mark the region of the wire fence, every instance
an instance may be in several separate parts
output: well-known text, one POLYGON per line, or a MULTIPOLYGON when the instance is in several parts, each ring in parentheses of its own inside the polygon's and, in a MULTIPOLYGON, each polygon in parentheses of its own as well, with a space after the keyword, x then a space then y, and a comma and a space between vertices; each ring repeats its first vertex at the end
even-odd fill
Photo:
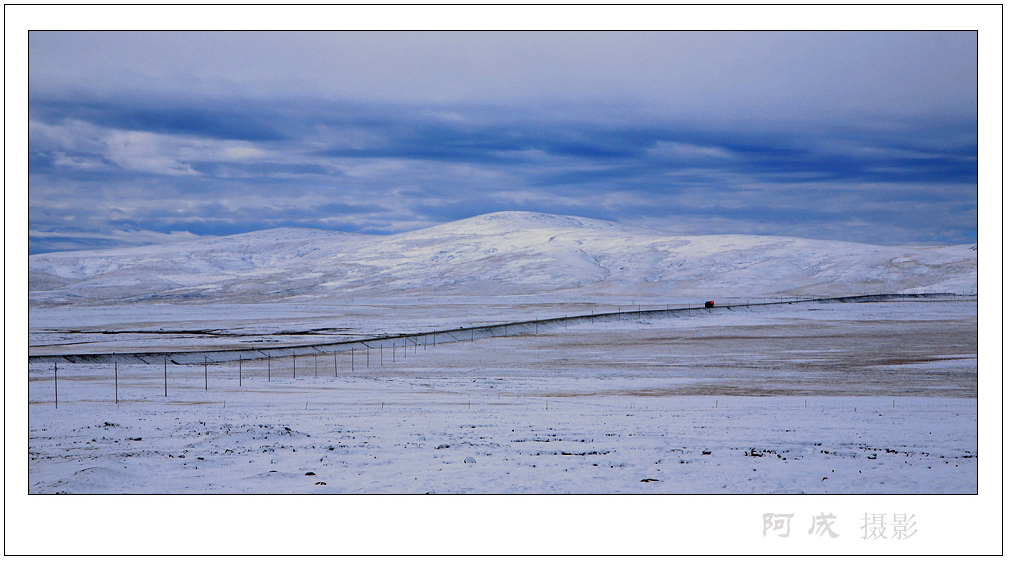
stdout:
POLYGON ((742 307, 762 307, 802 303, 853 303, 883 301, 902 301, 926 299, 976 299, 976 293, 897 293, 849 296, 802 295, 752 298, 732 297, 717 301, 711 308, 701 304, 676 307, 669 305, 659 307, 642 305, 605 312, 520 321, 407 334, 388 335, 347 341, 191 351, 166 351, 63 354, 29 354, 29 364, 95 364, 202 365, 248 361, 268 361, 289 359, 296 365, 298 358, 337 353, 359 354, 369 365, 373 353, 377 353, 381 362, 387 354, 394 361, 397 352, 406 353, 430 346, 503 336, 536 335, 551 328, 652 318, 681 317, 742 307))
MULTIPOLYGON (((67 363, 87 365, 113 364, 114 402, 120 402, 120 364, 145 365, 145 387, 151 384, 152 369, 160 370, 164 398, 169 397, 169 366, 180 367, 189 374, 187 386, 193 386, 193 370, 202 370, 202 391, 210 391, 211 365, 226 365, 232 379, 236 370, 239 388, 243 383, 243 367, 246 379, 251 374, 270 381, 274 378, 298 379, 300 358, 302 376, 334 377, 376 367, 391 366, 423 351, 440 345, 474 341, 485 338, 536 335, 563 326, 629 321, 668 317, 689 317, 693 315, 719 313, 733 308, 779 306, 798 303, 852 303, 947 299, 974 299, 976 294, 938 293, 915 293, 911 294, 884 294, 837 297, 801 297, 794 299, 732 299, 710 307, 703 306, 644 308, 531 320, 339 342, 281 347, 179 352, 112 353, 64 355, 36 355, 28 357, 31 365, 51 364, 54 407, 59 408, 59 372, 67 363), (331 360, 323 359, 321 372, 319 358, 330 356, 331 360)), ((173 391, 180 389, 178 377, 173 375, 173 391)), ((69 382, 83 381, 80 377, 71 376, 69 382)))

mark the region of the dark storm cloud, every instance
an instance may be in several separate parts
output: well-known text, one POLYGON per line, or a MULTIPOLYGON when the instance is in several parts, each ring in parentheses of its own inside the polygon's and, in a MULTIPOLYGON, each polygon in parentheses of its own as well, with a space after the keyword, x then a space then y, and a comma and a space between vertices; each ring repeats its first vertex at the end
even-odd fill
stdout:
POLYGON ((372 131, 382 134, 384 140, 381 145, 321 151, 320 155, 339 157, 378 158, 403 158, 450 162, 468 162, 488 164, 509 164, 523 161, 522 151, 538 151, 551 156, 600 160, 625 159, 641 154, 641 148, 607 137, 610 131, 602 131, 593 127, 553 124, 546 131, 540 124, 519 122, 509 125, 454 125, 432 120, 415 120, 405 123, 401 121, 371 122, 372 131))
MULTIPOLYGON (((860 192, 866 202, 883 195, 891 200, 939 203, 962 199, 976 181, 976 149, 974 123, 888 123, 888 134, 850 128, 832 130, 829 135, 799 128, 706 130, 676 122, 647 127, 557 122, 457 123, 398 106, 315 104, 316 112, 282 105, 266 120, 260 106, 242 109, 277 131, 302 131, 302 138, 279 132, 258 137, 193 126, 138 128, 118 128, 131 118, 115 118, 118 105, 90 102, 87 111, 39 111, 32 114, 38 123, 57 126, 70 122, 87 124, 97 134, 143 133, 139 140, 153 145, 154 153, 136 153, 129 141, 97 143, 90 153, 85 142, 60 150, 32 145, 30 153, 33 180, 128 185, 142 177, 158 179, 160 197, 189 199, 193 203, 218 197, 276 199, 277 205, 188 205, 191 218, 158 220, 147 217, 131 222, 108 221, 111 226, 220 235, 256 228, 288 226, 318 227, 320 214, 340 215, 394 211, 377 203, 387 196, 370 188, 377 181, 385 183, 384 189, 407 186, 428 188, 401 196, 447 198, 439 205, 407 204, 418 220, 436 222, 504 209, 533 210, 621 220, 638 215, 634 203, 599 205, 607 193, 655 198, 663 212, 675 215, 696 214, 699 208, 694 200, 677 202, 676 196, 704 188, 704 201, 732 200, 733 205, 704 207, 704 213, 769 224, 833 220, 857 211, 858 196, 839 211, 818 212, 816 206, 832 204, 818 193, 860 192), (543 197, 525 202, 505 201, 488 196, 491 191, 528 188, 543 197), (401 168, 371 173, 354 170, 370 163, 401 168), (771 197, 792 210, 772 210, 760 204, 771 197), (913 190, 878 189, 879 184, 923 185, 913 190), (472 179, 472 170, 494 171, 497 177, 472 179), (310 137, 307 132, 321 127, 337 133, 310 137), (789 190, 794 185, 816 184, 815 189, 789 190), (219 146, 212 141, 235 141, 242 144, 219 146), (452 172, 457 165, 467 166, 469 172, 452 172), (297 202, 307 191, 316 194, 297 202)), ((203 124, 214 122, 216 108, 185 105, 166 112, 203 124)), ((37 224, 48 222, 46 214, 34 213, 37 224)), ((862 213, 882 221, 893 217, 862 213)))
MULTIPOLYGON (((776 233, 883 243, 976 241, 977 212, 976 35, 970 33, 626 34, 55 34, 30 35, 29 155, 30 251, 57 250, 88 243, 76 232, 149 231, 148 241, 175 232, 218 235, 281 226, 312 227, 388 233, 500 210, 527 210, 594 217, 659 227, 690 224, 692 233, 776 233), (426 56, 423 73, 411 70, 399 49, 414 49, 412 62, 426 56), (466 58, 445 47, 471 49, 466 58), (352 45, 359 60, 343 56, 352 45)), ((130 243, 110 233, 95 244, 130 243)))
POLYGON ((57 122, 69 120, 81 120, 103 127, 126 130, 140 130, 154 133, 191 135, 210 138, 257 141, 278 141, 289 137, 278 128, 287 120, 263 107, 237 107, 232 103, 205 100, 198 103, 188 100, 155 99, 122 98, 106 101, 83 102, 79 100, 55 99, 33 99, 30 105, 29 117, 47 122, 57 122))

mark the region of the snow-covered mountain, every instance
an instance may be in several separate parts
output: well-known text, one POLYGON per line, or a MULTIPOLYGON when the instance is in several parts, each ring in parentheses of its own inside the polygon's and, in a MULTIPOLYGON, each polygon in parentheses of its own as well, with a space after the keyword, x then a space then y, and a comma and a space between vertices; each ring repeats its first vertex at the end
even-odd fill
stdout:
POLYGON ((407 233, 380 236, 305 229, 278 229, 192 241, 118 249, 41 254, 29 256, 29 296, 31 305, 144 301, 266 301, 290 298, 328 298, 393 296, 514 295, 553 293, 565 298, 594 295, 686 296, 800 294, 846 295, 914 290, 969 291, 977 289, 977 245, 912 248, 778 237, 737 235, 683 236, 593 219, 524 212, 497 212, 407 233))

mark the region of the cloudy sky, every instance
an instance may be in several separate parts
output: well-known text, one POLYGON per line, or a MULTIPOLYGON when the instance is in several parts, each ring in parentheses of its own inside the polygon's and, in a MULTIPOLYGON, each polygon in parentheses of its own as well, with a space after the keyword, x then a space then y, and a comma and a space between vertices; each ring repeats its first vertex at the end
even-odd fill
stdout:
POLYGON ((307 227, 380 234, 410 230, 493 211, 526 210, 601 218, 688 234, 742 233, 795 236, 886 244, 977 242, 977 34, 968 32, 34 32, 29 34, 29 253, 108 247, 284 227, 307 227))

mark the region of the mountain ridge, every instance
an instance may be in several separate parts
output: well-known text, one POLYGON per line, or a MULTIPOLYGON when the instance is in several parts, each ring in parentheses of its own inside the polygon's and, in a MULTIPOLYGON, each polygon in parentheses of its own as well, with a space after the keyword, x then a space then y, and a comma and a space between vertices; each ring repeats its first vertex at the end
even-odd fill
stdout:
POLYGON ((387 236, 288 228, 130 248, 30 255, 29 260, 29 301, 31 305, 85 304, 113 301, 232 301, 361 296, 423 295, 430 297, 459 294, 492 296, 553 293, 566 297, 594 294, 643 295, 673 293, 694 295, 733 292, 757 295, 800 292, 836 295, 930 289, 958 291, 977 290, 977 245, 914 248, 771 236, 725 235, 686 236, 588 218, 516 211, 481 215, 424 229, 387 236))

